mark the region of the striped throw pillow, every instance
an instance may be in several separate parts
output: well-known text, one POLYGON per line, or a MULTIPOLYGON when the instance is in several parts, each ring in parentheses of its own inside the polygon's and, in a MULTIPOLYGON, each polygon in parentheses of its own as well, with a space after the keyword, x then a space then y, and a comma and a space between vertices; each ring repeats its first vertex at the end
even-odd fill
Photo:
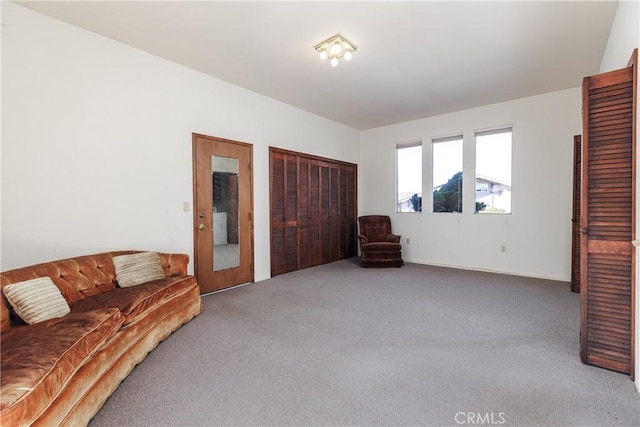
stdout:
POLYGON ((17 282, 4 287, 3 291, 8 301, 15 311, 17 315, 21 318, 28 324, 33 324, 52 319, 64 316, 70 312, 70 307, 58 288, 53 282, 50 277, 42 277, 21 282, 17 282))
POLYGON ((116 274, 116 278, 120 287, 129 287, 139 285, 154 280, 165 278, 165 276, 160 257, 157 252, 144 252, 135 254, 115 256, 113 260, 116 274))

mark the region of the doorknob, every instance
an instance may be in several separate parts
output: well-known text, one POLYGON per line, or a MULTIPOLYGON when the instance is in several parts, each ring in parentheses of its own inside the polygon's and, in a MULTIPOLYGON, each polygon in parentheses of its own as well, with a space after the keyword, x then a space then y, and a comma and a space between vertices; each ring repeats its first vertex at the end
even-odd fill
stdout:
POLYGON ((206 229, 206 228, 205 224, 201 223, 198 227, 198 231, 199 230, 201 231, 206 229))
POLYGON ((589 229, 587 228, 583 228, 582 227, 581 232, 584 235, 588 235, 589 231, 589 229))

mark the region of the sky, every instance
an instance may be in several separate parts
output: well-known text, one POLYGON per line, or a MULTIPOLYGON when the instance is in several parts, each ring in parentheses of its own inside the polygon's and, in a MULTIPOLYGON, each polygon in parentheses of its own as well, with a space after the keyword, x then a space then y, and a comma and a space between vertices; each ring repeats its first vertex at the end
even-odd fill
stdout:
POLYGON ((407 192, 422 193, 422 145, 397 150, 397 159, 398 165, 397 169, 398 189, 399 193, 407 192))
POLYGON ((433 187, 436 188, 446 183, 454 174, 463 170, 462 143, 462 137, 461 139, 450 141, 433 143, 433 187))
POLYGON ((488 135, 481 135, 476 137, 476 175, 482 175, 496 179, 505 182, 511 182, 511 172, 512 146, 511 142, 512 132, 488 135))

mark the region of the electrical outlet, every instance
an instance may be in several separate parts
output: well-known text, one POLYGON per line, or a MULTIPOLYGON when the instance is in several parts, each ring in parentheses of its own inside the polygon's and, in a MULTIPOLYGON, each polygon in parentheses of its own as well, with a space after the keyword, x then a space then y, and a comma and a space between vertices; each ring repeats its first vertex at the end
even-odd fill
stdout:
POLYGON ((407 237, 405 240, 407 245, 410 245, 411 239, 407 237))
POLYGON ((507 248, 506 245, 501 245, 500 247, 500 251, 501 253, 505 253, 507 252, 507 248))

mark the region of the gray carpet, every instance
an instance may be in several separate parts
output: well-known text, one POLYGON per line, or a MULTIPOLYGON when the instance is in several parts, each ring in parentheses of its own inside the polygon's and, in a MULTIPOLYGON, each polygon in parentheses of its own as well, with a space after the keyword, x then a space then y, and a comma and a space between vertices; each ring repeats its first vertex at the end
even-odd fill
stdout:
POLYGON ((121 384, 92 422, 91 426, 334 425, 469 425, 476 424, 570 426, 640 425, 640 396, 628 376, 581 364, 579 357, 579 296, 570 292, 567 283, 409 264, 400 269, 362 269, 351 259, 280 276, 273 279, 203 297, 204 312, 160 344, 121 384))

